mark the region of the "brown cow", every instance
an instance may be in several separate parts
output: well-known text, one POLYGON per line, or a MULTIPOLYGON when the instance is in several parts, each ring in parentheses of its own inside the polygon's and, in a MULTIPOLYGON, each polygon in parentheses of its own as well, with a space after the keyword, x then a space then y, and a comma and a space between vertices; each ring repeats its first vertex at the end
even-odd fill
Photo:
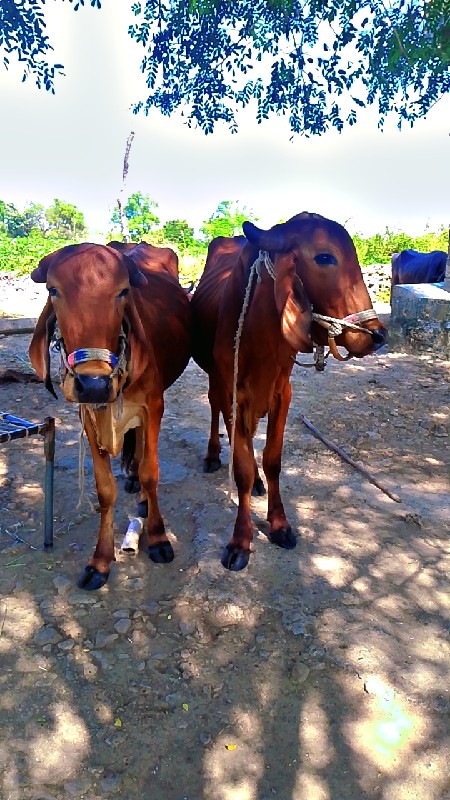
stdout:
MULTIPOLYGON (((154 246, 143 241, 139 244, 133 243, 127 243, 116 241, 109 241, 108 246, 124 253, 129 253, 133 250, 133 260, 139 265, 142 257, 146 264, 156 271, 167 272, 179 280, 179 260, 177 255, 171 248, 154 246)), ((196 282, 191 281, 188 286, 183 286, 183 288, 190 298, 196 282)))
POLYGON ((145 267, 157 272, 163 272, 171 275, 179 280, 179 262, 178 257, 174 251, 170 248, 157 247, 143 241, 138 244, 115 241, 107 242, 107 246, 113 248, 121 253, 132 254, 133 259, 139 266, 142 262, 145 267))
POLYGON ((253 439, 259 419, 268 414, 267 440, 263 453, 263 467, 268 483, 268 519, 270 523, 270 541, 288 550, 296 546, 296 538, 286 518, 279 489, 283 435, 291 397, 290 377, 296 351, 312 352, 313 342, 323 346, 328 341, 339 358, 332 336, 354 356, 362 357, 385 343, 385 332, 374 311, 362 276, 353 242, 343 226, 317 215, 304 212, 264 232, 248 221, 242 226, 247 237, 217 238, 210 245, 204 272, 192 300, 194 333, 193 354, 196 361, 209 374, 209 397, 211 408, 211 431, 203 470, 210 473, 220 467, 219 416, 222 412, 230 440, 234 374, 235 340, 251 271, 258 265, 259 278, 254 280, 239 342, 233 468, 238 491, 239 505, 233 535, 222 556, 222 565, 237 572, 248 564, 253 532, 250 511, 250 493, 265 494, 264 485, 259 476, 253 452, 253 439), (320 319, 319 314, 334 318, 334 330, 328 331, 330 320, 320 319))
POLYGON ((30 347, 30 361, 48 389, 55 395, 50 376, 49 344, 57 325, 57 341, 64 363, 62 387, 66 400, 80 404, 80 413, 90 445, 101 514, 100 527, 96 549, 78 581, 79 587, 91 590, 100 588, 108 579, 111 562, 114 558, 113 512, 117 491, 109 457, 120 454, 126 432, 135 429, 139 462, 139 476, 144 498, 148 498, 148 541, 150 558, 159 564, 172 561, 174 553, 166 534, 157 499, 158 467, 158 437, 164 405, 163 393, 182 373, 190 357, 191 313, 190 303, 175 277, 155 266, 155 248, 142 243, 126 254, 110 247, 87 243, 65 247, 43 258, 31 276, 34 282, 47 282, 49 299, 37 323, 30 347), (149 261, 144 258, 148 246, 149 261))

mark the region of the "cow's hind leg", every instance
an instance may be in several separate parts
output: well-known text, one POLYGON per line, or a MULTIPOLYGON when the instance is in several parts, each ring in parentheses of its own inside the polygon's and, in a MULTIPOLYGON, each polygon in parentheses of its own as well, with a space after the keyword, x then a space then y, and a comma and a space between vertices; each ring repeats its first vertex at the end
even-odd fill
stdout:
POLYGON ((117 492, 116 482, 112 472, 110 457, 106 451, 99 450, 95 434, 89 416, 86 414, 85 428, 91 450, 101 518, 97 544, 93 555, 77 581, 79 587, 88 590, 95 590, 101 588, 108 580, 111 561, 115 560, 114 551, 113 518, 114 505, 116 500, 117 492))
POLYGON ((147 426, 144 444, 144 452, 139 471, 139 476, 143 492, 147 495, 148 503, 148 550, 151 560, 157 563, 170 563, 174 558, 174 551, 165 531, 164 523, 158 506, 157 489, 159 476, 158 453, 158 440, 161 421, 164 405, 162 396, 158 398, 152 397, 148 405, 148 415, 147 426))
POLYGON ((221 445, 219 435, 220 407, 220 397, 216 379, 212 376, 209 377, 209 390, 208 395, 211 413, 211 420, 210 435, 208 443, 207 452, 203 462, 203 472, 210 473, 217 471, 221 466, 220 451, 221 453, 221 445))
POLYGON ((248 438, 248 446, 253 458, 254 470, 254 479, 252 488, 251 492, 252 496, 264 496, 266 493, 266 491, 264 483, 260 476, 258 468, 254 454, 253 441, 250 435, 248 438))
MULTIPOLYGON (((211 412, 211 421, 210 436, 206 456, 203 463, 203 472, 210 473, 217 471, 221 466, 220 451, 221 453, 221 446, 219 434, 220 410, 220 391, 213 376, 210 376, 210 386, 208 394, 211 412)), ((254 465, 254 478, 252 492, 252 496, 263 496, 266 492, 264 484, 259 474, 258 467, 253 452, 253 445, 251 436, 248 436, 248 446, 251 451, 254 465)))
POLYGON ((141 488, 138 474, 139 462, 134 458, 131 464, 124 484, 124 488, 127 493, 134 494, 139 492, 141 488))
POLYGON ((139 478, 139 464, 141 460, 143 452, 143 428, 140 426, 126 432, 124 439, 124 443, 122 451, 122 467, 126 469, 127 476, 124 484, 124 488, 127 493, 138 493, 141 488, 139 478))
POLYGON ((291 385, 286 382, 280 395, 275 396, 272 407, 268 416, 267 439, 263 454, 263 467, 268 483, 268 519, 270 523, 270 532, 269 537, 271 542, 285 549, 293 549, 296 545, 296 537, 287 521, 279 489, 279 477, 281 470, 281 458, 285 425, 291 398, 291 385))

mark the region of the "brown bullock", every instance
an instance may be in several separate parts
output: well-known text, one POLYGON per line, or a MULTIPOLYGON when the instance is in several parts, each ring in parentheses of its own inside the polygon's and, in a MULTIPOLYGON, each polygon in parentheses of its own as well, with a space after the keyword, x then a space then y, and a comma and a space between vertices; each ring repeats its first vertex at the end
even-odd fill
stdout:
POLYGON ((204 272, 192 300, 194 334, 193 353, 195 360, 209 374, 209 397, 211 408, 211 431, 204 466, 206 473, 220 468, 219 414, 223 415, 230 441, 232 437, 233 390, 235 367, 235 343, 241 317, 236 394, 233 465, 239 504, 233 535, 222 556, 222 565, 231 570, 242 570, 248 563, 253 533, 250 511, 250 493, 265 494, 265 489, 257 469, 253 451, 253 439, 259 419, 268 415, 267 437, 263 455, 263 467, 268 486, 268 519, 270 523, 270 541, 288 550, 296 546, 296 538, 287 521, 279 489, 283 435, 291 397, 290 377, 296 352, 311 352, 315 343, 322 345, 329 343, 337 357, 341 357, 334 344, 345 346, 350 355, 360 357, 372 352, 385 342, 385 332, 373 309, 361 272, 353 242, 343 226, 317 215, 305 212, 264 232, 248 221, 243 227, 246 237, 216 238, 210 245, 204 272), (243 306, 251 274, 253 278, 246 312, 243 306), (334 322, 322 319, 320 315, 333 318, 334 322))
POLYGON ((144 264, 145 268, 153 271, 166 273, 172 276, 179 280, 179 262, 178 257, 174 251, 170 248, 157 247, 143 241, 139 244, 114 241, 107 242, 107 246, 113 248, 119 252, 127 254, 133 253, 133 259, 137 265, 144 264))
POLYGON ((114 558, 113 512, 117 491, 109 457, 120 454, 127 432, 136 429, 136 455, 139 461, 139 476, 144 498, 148 500, 148 541, 150 558, 157 563, 170 562, 175 555, 166 534, 157 499, 158 469, 158 437, 164 405, 163 393, 182 373, 190 357, 191 312, 189 300, 177 280, 155 261, 155 248, 142 243, 135 248, 122 253, 111 247, 89 244, 67 246, 43 258, 31 276, 34 282, 47 282, 49 298, 39 318, 30 347, 30 361, 48 389, 54 394, 50 373, 49 342, 55 334, 63 361, 62 387, 66 400, 80 404, 80 414, 88 439, 92 455, 101 516, 97 546, 78 582, 79 587, 91 590, 100 588, 108 579, 111 562, 114 558), (149 259, 144 258, 148 247, 149 259))

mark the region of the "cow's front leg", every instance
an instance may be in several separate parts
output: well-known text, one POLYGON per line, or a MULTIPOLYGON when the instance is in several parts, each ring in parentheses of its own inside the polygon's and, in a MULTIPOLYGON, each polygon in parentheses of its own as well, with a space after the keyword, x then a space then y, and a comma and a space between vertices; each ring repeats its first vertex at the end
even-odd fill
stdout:
MULTIPOLYGON (((255 477, 255 465, 253 449, 249 444, 248 434, 245 428, 240 409, 238 409, 235 431, 233 461, 234 475, 238 493, 239 504, 233 534, 223 553, 221 560, 222 565, 231 571, 238 571, 244 569, 248 564, 250 553, 250 547, 253 537, 253 526, 250 513, 250 500, 255 477)), ((223 419, 229 419, 229 415, 225 411, 223 419)), ((229 430, 230 442, 231 440, 231 432, 230 425, 226 425, 229 430)))
POLYGON ((263 452, 263 467, 268 483, 268 513, 267 518, 270 523, 270 533, 269 537, 271 542, 285 549, 293 549, 296 545, 296 537, 287 521, 279 489, 279 477, 281 470, 281 461, 284 431, 291 398, 291 386, 287 381, 280 394, 275 396, 268 417, 268 421, 266 445, 263 452))
POLYGON ((148 550, 150 558, 156 563, 170 563, 174 558, 174 551, 165 531, 164 523, 159 508, 157 494, 157 489, 159 477, 158 450, 158 441, 161 422, 164 407, 163 396, 151 398, 148 404, 147 420, 144 445, 144 452, 139 471, 139 476, 142 489, 147 496, 148 504, 148 550))
POLYGON ((117 494, 116 482, 112 472, 109 453, 99 450, 94 429, 90 417, 86 413, 85 428, 91 451, 101 518, 96 548, 92 557, 78 579, 78 587, 88 590, 95 590, 100 588, 108 581, 111 561, 115 560, 114 549, 114 535, 113 522, 114 506, 117 494))

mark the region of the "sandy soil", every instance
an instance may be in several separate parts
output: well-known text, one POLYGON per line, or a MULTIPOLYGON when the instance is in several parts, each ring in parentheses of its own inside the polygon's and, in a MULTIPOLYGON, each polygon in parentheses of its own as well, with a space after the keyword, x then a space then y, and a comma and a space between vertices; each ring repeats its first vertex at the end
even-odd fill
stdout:
MULTIPOLYGON (((227 501, 227 447, 224 443, 224 469, 210 476, 200 473, 208 428, 207 377, 193 364, 169 391, 160 444, 160 503, 177 557, 171 565, 159 566, 151 563, 143 549, 135 558, 119 553, 108 584, 96 595, 76 589, 76 579, 94 546, 98 516, 85 505, 77 511, 79 426, 76 408, 52 399, 41 385, 13 383, 0 385, 1 409, 37 421, 52 413, 58 422, 55 482, 55 548, 43 554, 43 450, 40 438, 14 442, 0 447, 0 796, 1 800, 114 800, 364 800, 450 800, 449 672, 450 629, 448 569, 450 565, 449 452, 450 412, 450 363, 388 353, 343 365, 330 361, 324 373, 297 369, 293 379, 293 400, 286 433, 282 485, 289 518, 300 537, 295 551, 281 551, 267 542, 264 498, 253 499, 255 538, 249 569, 239 574, 226 573, 218 559, 230 535, 236 508, 227 501), (404 499, 397 505, 313 438, 301 421, 299 411, 404 499)), ((0 337, 1 367, 26 371, 29 336, 0 337)), ((116 542, 118 549, 137 499, 122 492, 124 479, 117 464, 116 542)), ((89 493, 95 502, 89 458, 86 465, 89 493)), ((255 443, 260 454, 265 430, 262 423, 255 443)))

